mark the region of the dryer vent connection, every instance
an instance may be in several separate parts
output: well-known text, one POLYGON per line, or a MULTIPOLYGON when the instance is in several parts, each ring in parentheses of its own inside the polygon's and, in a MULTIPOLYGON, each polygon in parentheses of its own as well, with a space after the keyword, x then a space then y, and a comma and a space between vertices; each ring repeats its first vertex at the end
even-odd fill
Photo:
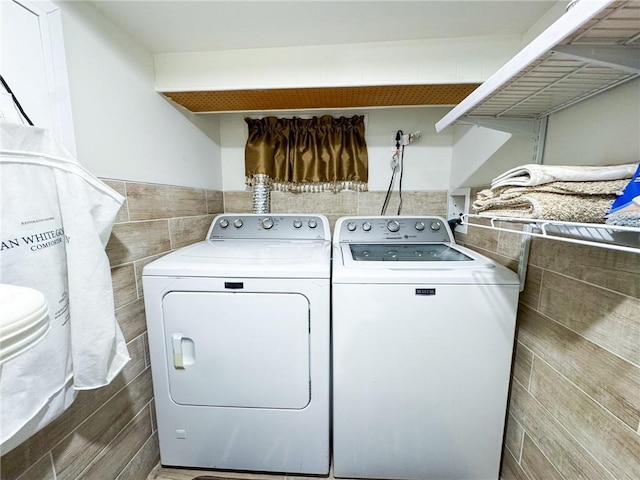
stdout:
POLYGON ((270 213, 270 180, 269 176, 262 174, 257 174, 253 176, 253 213, 270 213))

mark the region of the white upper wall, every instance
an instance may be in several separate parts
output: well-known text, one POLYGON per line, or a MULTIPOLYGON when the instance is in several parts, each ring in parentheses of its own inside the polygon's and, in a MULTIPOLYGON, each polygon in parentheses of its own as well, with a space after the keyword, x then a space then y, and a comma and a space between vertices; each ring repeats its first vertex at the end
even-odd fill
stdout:
POLYGON ((449 109, 440 107, 418 107, 413 108, 382 109, 368 111, 367 141, 369 158, 369 190, 376 191, 387 190, 392 173, 390 162, 395 148, 394 141, 397 130, 402 130, 405 134, 421 131, 421 138, 404 148, 404 161, 403 190, 447 190, 451 167, 452 139, 446 135, 438 135, 435 131, 435 121, 449 109))
POLYGON ((215 189, 221 189, 221 156, 219 144, 217 119, 199 119, 202 129, 193 124, 192 114, 179 111, 154 90, 154 73, 152 56, 121 30, 114 26, 86 2, 60 2, 72 108, 79 161, 96 176, 107 178, 215 189))
POLYGON ((279 88, 383 85, 457 83, 482 82, 518 51, 521 45, 521 36, 510 36, 403 41, 337 45, 233 50, 190 53, 171 53, 154 55, 156 89, 163 92, 279 88))
POLYGON ((494 155, 513 136, 509 133, 480 127, 461 125, 449 130, 454 130, 454 144, 452 148, 452 161, 449 188, 453 190, 462 187, 473 186, 471 179, 482 166, 486 164, 488 159, 494 155))
POLYGON ((565 13, 566 13, 568 4, 573 2, 565 1, 558 1, 549 9, 532 25, 529 28, 522 36, 522 47, 524 47, 531 42, 565 13))
POLYGON ((640 162, 640 80, 635 80, 603 93, 551 115, 549 118, 543 163, 555 165, 608 165, 640 162))

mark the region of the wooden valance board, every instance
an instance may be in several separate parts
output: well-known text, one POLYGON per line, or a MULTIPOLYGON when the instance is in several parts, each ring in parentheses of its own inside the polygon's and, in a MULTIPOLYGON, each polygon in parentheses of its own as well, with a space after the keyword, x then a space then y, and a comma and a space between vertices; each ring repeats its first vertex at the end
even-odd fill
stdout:
POLYGON ((161 92, 168 98, 192 112, 199 113, 238 111, 260 111, 285 110, 384 107, 401 106, 456 105, 480 85, 478 83, 468 84, 385 85, 379 86, 332 87, 260 89, 205 91, 161 92))

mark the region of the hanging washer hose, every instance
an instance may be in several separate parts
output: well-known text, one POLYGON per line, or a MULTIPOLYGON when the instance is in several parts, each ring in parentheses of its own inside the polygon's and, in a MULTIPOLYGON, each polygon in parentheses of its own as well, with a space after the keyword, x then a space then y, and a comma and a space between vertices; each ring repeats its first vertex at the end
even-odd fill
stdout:
POLYGON ((382 208, 380 215, 384 215, 388 206, 392 191, 396 173, 397 173, 400 163, 400 170, 404 148, 403 146, 402 151, 402 156, 400 153, 400 146, 403 133, 402 130, 398 130, 396 134, 395 140, 396 144, 396 149, 394 154, 392 158, 392 174, 389 185, 382 208))
POLYGON ((397 215, 400 215, 401 213, 402 206, 403 202, 402 193, 402 186, 404 167, 403 162, 405 145, 402 145, 402 149, 401 151, 399 169, 400 169, 399 186, 399 204, 398 206, 397 215))

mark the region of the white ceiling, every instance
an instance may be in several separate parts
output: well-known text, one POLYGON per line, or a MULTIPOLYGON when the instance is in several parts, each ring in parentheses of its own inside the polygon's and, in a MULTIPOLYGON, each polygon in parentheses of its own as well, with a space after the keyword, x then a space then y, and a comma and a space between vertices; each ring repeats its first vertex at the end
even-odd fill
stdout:
POLYGON ((548 10, 558 2, 545 0, 455 0, 437 1, 433 0, 395 1, 374 0, 366 1, 337 0, 225 1, 220 0, 198 1, 183 0, 165 1, 104 1, 90 2, 104 15, 153 53, 186 52, 256 48, 337 44, 515 34, 523 34, 548 10))

